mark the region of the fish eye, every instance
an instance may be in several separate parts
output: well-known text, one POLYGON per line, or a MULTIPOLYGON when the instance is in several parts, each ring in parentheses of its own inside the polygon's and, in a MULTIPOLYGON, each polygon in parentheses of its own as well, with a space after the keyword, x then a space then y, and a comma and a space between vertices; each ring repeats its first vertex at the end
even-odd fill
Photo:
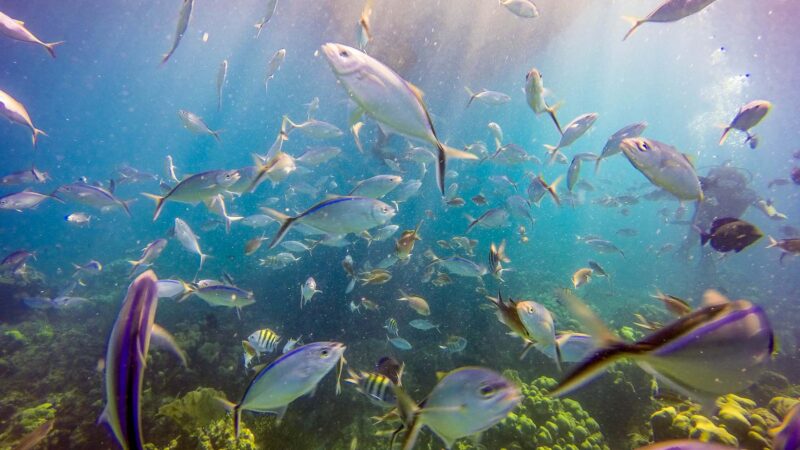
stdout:
POLYGON ((494 387, 490 385, 485 385, 480 387, 479 391, 481 395, 485 398, 489 398, 489 397, 493 396, 496 391, 494 387))
POLYGON ((321 358, 326 358, 329 354, 329 350, 325 349, 324 348, 321 352, 321 358))
POLYGON ((339 56, 345 58, 349 57, 349 52, 346 50, 342 50, 339 52, 339 56))

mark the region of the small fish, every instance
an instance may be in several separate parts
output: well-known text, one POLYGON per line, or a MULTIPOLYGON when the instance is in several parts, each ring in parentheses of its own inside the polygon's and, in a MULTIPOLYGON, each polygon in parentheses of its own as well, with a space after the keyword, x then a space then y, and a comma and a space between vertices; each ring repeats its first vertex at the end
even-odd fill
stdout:
POLYGON ((495 148, 498 149, 502 147, 503 140, 503 131, 500 125, 495 122, 491 122, 487 124, 488 129, 489 127, 490 132, 494 138, 495 144, 495 148))
POLYGON ((29 169, 10 173, 0 178, 0 185, 7 186, 31 183, 44 183, 51 179, 48 173, 38 170, 33 166, 29 169))
POLYGON ((209 284, 203 284, 199 282, 194 286, 192 286, 189 292, 183 296, 193 294, 199 297, 211 306, 220 306, 239 309, 255 303, 253 292, 247 291, 238 287, 221 283, 216 281, 209 284))
POLYGON ((316 166, 327 162, 339 155, 343 151, 338 147, 315 147, 307 150, 300 156, 294 160, 298 163, 307 166, 316 166))
POLYGON ((54 196, 54 195, 42 194, 27 190, 24 191, 10 194, 0 197, 0 209, 9 210, 14 210, 20 212, 24 210, 34 209, 46 200, 51 199, 62 202, 59 198, 54 196))
POLYGON ((400 238, 395 241, 395 255, 399 260, 408 261, 410 258, 416 242, 417 241, 421 240, 419 233, 420 228, 423 222, 421 219, 413 230, 404 230, 401 235, 400 238))
POLYGON ((358 23, 357 34, 357 39, 360 50, 365 51, 367 46, 372 39, 372 34, 370 22, 370 17, 373 10, 373 0, 366 0, 362 9, 358 23))
POLYGON ((386 332, 388 332, 396 337, 400 336, 399 335, 399 331, 398 324, 396 320, 396 319, 390 317, 386 320, 384 326, 382 327, 388 331, 386 332))
POLYGON ((80 226, 88 225, 93 217, 85 213, 81 212, 75 212, 77 213, 72 213, 64 217, 64 221, 80 226))
MULTIPOLYGON (((348 368, 349 377, 344 381, 354 385, 358 391, 367 396, 372 403, 383 408, 388 408, 396 405, 397 400, 394 391, 394 384, 389 377, 381 373, 367 372, 362 371, 357 373, 348 368)), ((402 376, 402 367, 400 373, 402 376)))
POLYGON ((694 167, 687 157, 674 147, 655 140, 637 137, 623 139, 619 146, 632 165, 644 175, 655 185, 662 188, 681 200, 703 200, 703 194, 699 179, 694 167))
POLYGON ((346 195, 351 196, 359 196, 380 199, 399 186, 403 181, 402 177, 397 175, 378 175, 361 181, 346 195))
POLYGON ((532 68, 526 75, 525 90, 527 102, 536 115, 547 112, 556 126, 560 134, 564 134, 556 116, 558 105, 553 106, 549 106, 544 98, 545 94, 541 73, 536 68, 532 68))
MULTIPOLYGON (((444 448, 453 448, 455 441, 466 436, 477 435, 498 423, 520 404, 523 398, 518 387, 511 381, 494 371, 479 367, 461 367, 444 375, 421 404, 417 404, 399 387, 395 387, 395 393, 398 398, 398 412, 403 423, 401 428, 408 429, 402 444, 402 449, 413 449, 422 427, 427 427, 444 442, 444 448)), ((393 447, 394 436, 389 447, 393 447)))
MULTIPOLYGON (((277 414, 279 419, 283 418, 289 403, 300 397, 313 391, 325 375, 339 363, 343 363, 343 354, 346 348, 344 344, 336 342, 315 342, 297 348, 283 355, 259 371, 249 384, 238 405, 225 401, 225 407, 233 411, 234 419, 234 437, 238 439, 241 420, 241 412, 245 410, 277 414)), ((340 389, 337 383, 337 394, 340 389)))
POLYGON ((165 170, 170 181, 177 183, 180 181, 176 174, 176 167, 173 162, 173 159, 171 155, 167 155, 165 158, 165 170))
POLYGON ((550 163, 556 160, 557 155, 559 154, 561 149, 565 148, 571 145, 588 131, 598 118, 598 113, 588 113, 579 116, 574 119, 565 127, 559 143, 555 146, 549 145, 544 145, 550 157, 550 163))
POLYGON ((23 21, 12 18, 1 12, 0 13, 0 33, 16 41, 31 43, 41 46, 49 53, 52 58, 56 58, 55 47, 64 43, 64 41, 46 43, 42 41, 27 29, 23 21))
POLYGON ((722 253, 733 251, 737 253, 760 239, 764 235, 757 227, 743 220, 729 217, 730 218, 719 218, 714 220, 708 233, 700 231, 701 237, 701 245, 703 246, 709 243, 714 250, 722 253))
POLYGON ((369 271, 360 273, 359 275, 359 279, 362 283, 362 285, 378 285, 386 283, 392 279, 391 273, 387 269, 373 269, 369 271))
MULTIPOLYGON (((772 105, 769 101, 763 100, 754 100, 741 107, 734 118, 727 127, 724 128, 722 135, 719 141, 719 146, 724 143, 730 131, 734 129, 744 132, 747 136, 747 141, 751 141, 755 136, 750 134, 749 130, 760 122, 768 113, 771 109, 772 105)), ((757 144, 757 139, 755 145, 750 145, 753 149, 757 144)))
POLYGON ((334 125, 326 122, 315 119, 311 119, 299 124, 295 123, 286 117, 287 126, 286 131, 287 135, 296 129, 308 136, 314 139, 331 139, 340 137, 344 134, 343 131, 334 125))
POLYGON ((659 6, 643 18, 639 18, 623 16, 623 19, 631 23, 632 27, 623 37, 623 41, 635 32, 637 28, 643 24, 648 22, 659 23, 674 22, 699 12, 716 0, 664 0, 659 6))
POLYGON ((259 22, 254 26, 258 30, 256 38, 258 38, 266 24, 270 21, 273 16, 275 12, 278 0, 266 0, 265 14, 259 22))
MULTIPOLYGON (((286 53, 286 49, 280 49, 275 52, 269 61, 267 66, 264 85, 265 85, 265 93, 268 93, 268 85, 282 65, 285 59, 286 53)), ((288 131, 284 130, 282 126, 281 135, 288 135, 288 131)), ((284 118, 284 120, 288 120, 288 118, 284 118)))
POLYGON ((95 275, 99 274, 104 269, 101 263, 95 260, 93 260, 81 265, 72 263, 74 270, 73 277, 74 277, 80 274, 95 275))
POLYGON ((264 214, 255 214, 243 218, 241 221, 242 224, 253 228, 262 228, 276 221, 272 218, 264 214))
POLYGON ((631 228, 621 228, 616 231, 617 236, 633 237, 638 235, 638 230, 631 228))
POLYGON ((288 353, 294 349, 298 346, 303 345, 302 340, 302 335, 297 338, 289 338, 284 346, 282 350, 282 354, 284 354, 288 353))
POLYGON ((401 350, 411 350, 412 346, 410 342, 403 338, 398 336, 391 338, 387 335, 387 340, 395 347, 401 350))
POLYGON ((477 194, 471 198, 471 201, 477 206, 482 206, 487 204, 487 200, 486 197, 481 194, 477 194))
POLYGON ((27 110, 23 104, 18 101, 13 97, 0 89, 0 116, 4 117, 11 122, 28 128, 31 132, 31 139, 35 149, 37 139, 40 135, 47 136, 47 133, 35 127, 27 110))
POLYGON ((221 108, 223 88, 225 84, 227 78, 228 66, 228 60, 226 59, 222 61, 218 70, 216 82, 218 102, 218 112, 221 108))
POLYGON ((490 249, 490 269, 493 276, 500 281, 503 282, 502 276, 502 272, 509 270, 502 267, 502 263, 509 263, 510 260, 505 253, 506 241, 502 240, 499 246, 495 246, 495 244, 491 242, 490 249))
POLYGON ((460 336, 450 335, 444 345, 439 345, 440 349, 447 353, 459 353, 464 351, 467 345, 468 341, 464 338, 460 336))
POLYGON ((228 214, 223 194, 217 194, 212 197, 203 199, 203 202, 209 211, 223 218, 226 234, 230 233, 232 223, 243 220, 244 217, 240 216, 232 216, 228 214))
POLYGON ((479 226, 482 228, 491 229, 504 227, 508 224, 509 212, 503 208, 492 208, 483 213, 479 218, 474 218, 468 215, 464 215, 470 223, 466 229, 465 233, 469 233, 474 227, 479 226))
POLYGON ((647 122, 640 122, 628 125, 622 128, 609 137, 600 155, 595 162, 595 174, 598 173, 601 161, 605 159, 621 152, 620 144, 624 139, 632 137, 638 137, 643 133, 647 126, 647 122))
POLYGON ((542 353, 557 362, 559 357, 561 358, 561 363, 576 363, 585 359, 596 347, 594 340, 590 335, 581 333, 561 333, 556 335, 556 346, 548 346, 538 343, 533 346, 542 353), (558 352, 554 351, 558 348, 558 352))
POLYGON ((515 15, 522 18, 535 18, 539 16, 538 10, 535 4, 530 0, 499 0, 499 3, 515 15))
POLYGON ((508 103, 512 99, 508 95, 501 92, 482 89, 477 92, 473 92, 469 87, 465 87, 466 92, 470 97, 466 107, 468 108, 475 100, 481 103, 491 106, 496 106, 508 103))
POLYGON ((772 202, 762 199, 756 202, 755 206, 766 215, 770 219, 779 221, 781 220, 785 220, 788 218, 785 214, 778 212, 772 202))
POLYGON ((83 181, 79 181, 74 183, 63 185, 56 189, 54 195, 85 205, 91 206, 99 209, 105 211, 112 208, 121 207, 126 214, 130 217, 131 215, 129 207, 133 200, 124 201, 115 196, 112 190, 106 189, 102 187, 89 184, 83 181))
MULTIPOLYGON (((145 193, 141 194, 156 201, 156 207, 153 217, 154 222, 158 217, 167 201, 171 201, 190 204, 194 205, 201 202, 212 198, 224 192, 242 177, 238 170, 214 170, 200 173, 187 177, 180 182, 167 193, 162 196, 145 193)), ((226 220, 230 219, 234 220, 225 213, 226 220)))
POLYGON ((246 339, 255 351, 257 356, 263 353, 272 353, 276 351, 281 340, 280 336, 272 330, 268 328, 265 328, 254 332, 246 339))
POLYGON ((317 285, 315 279, 312 277, 310 277, 300 286, 301 296, 300 306, 302 310, 304 305, 310 302, 315 294, 323 292, 317 289, 317 285))
MULTIPOLYGON (((185 128, 194 133, 199 134, 212 135, 218 142, 222 142, 219 136, 220 131, 211 130, 201 117, 189 111, 181 109, 178 114, 185 128)), ((185 0, 189 2, 194 0, 185 0)))
POLYGON ((592 247, 596 250, 602 253, 620 253, 624 257, 624 252, 611 242, 606 240, 600 239, 588 239, 583 242, 592 247))
POLYGON ((181 280, 171 279, 162 279, 157 281, 156 285, 157 289, 157 294, 159 298, 173 298, 179 295, 183 295, 190 291, 191 287, 185 282, 181 280))
POLYGON ((485 267, 468 259, 457 256, 453 256, 445 258, 438 258, 431 250, 427 250, 425 254, 431 261, 430 265, 437 265, 445 269, 448 273, 459 276, 480 278, 488 273, 488 269, 485 267))
POLYGON ((588 263, 589 269, 590 267, 593 271, 593 275, 594 274, 601 277, 606 277, 610 282, 610 275, 600 264, 595 261, 589 260, 588 263))
POLYGON ((650 297, 661 301, 667 310, 674 315, 678 317, 681 317, 691 313, 692 309, 690 305, 684 300, 675 296, 665 294, 659 290, 656 290, 656 294, 652 294, 650 297))
POLYGON ((141 267, 149 267, 161 254, 169 242, 165 239, 156 239, 148 244, 143 250, 138 260, 132 260, 128 261, 132 266, 129 276, 131 276, 141 267))
POLYGON ((623 342, 613 335, 585 304, 567 289, 558 294, 569 308, 593 333, 598 342, 606 342, 585 359, 550 392, 551 396, 559 397, 588 383, 602 373, 604 368, 623 358, 632 360, 686 396, 708 403, 719 395, 737 392, 750 386, 757 380, 774 351, 774 334, 764 311, 759 307, 745 300, 729 301, 717 293, 725 302, 697 309, 634 343, 623 342))
POLYGON ((800 238, 789 238, 778 240, 768 236, 770 243, 766 248, 779 248, 782 252, 779 260, 782 264, 783 258, 787 255, 793 255, 795 256, 800 255, 800 238))
POLYGON ((576 271, 572 276, 572 282, 575 289, 587 284, 591 281, 591 277, 593 273, 593 269, 589 268, 581 268, 576 271))
POLYGON ((244 254, 247 256, 254 254, 261 246, 263 241, 267 239, 263 236, 256 237, 249 240, 245 243, 244 250, 244 254))
POLYGON ((441 332, 439 328, 441 326, 432 323, 426 319, 415 319, 409 322, 409 324, 412 327, 419 330, 426 331, 431 329, 435 329, 439 332, 441 332))
POLYGON ((430 308, 428 302, 423 298, 419 296, 411 295, 406 294, 403 290, 400 290, 401 297, 396 300, 398 301, 407 302, 408 306, 416 312, 421 315, 426 316, 430 315, 430 308))
POLYGON ((186 222, 179 218, 175 218, 174 225, 175 235, 184 248, 191 253, 197 254, 200 258, 200 263, 198 271, 202 270, 202 266, 209 255, 203 253, 199 245, 198 238, 194 233, 186 222))
POLYGON ((188 27, 191 17, 194 1, 195 0, 183 0, 179 15, 174 38, 172 46, 166 54, 164 54, 161 63, 162 64, 166 63, 175 51, 180 43, 188 27))

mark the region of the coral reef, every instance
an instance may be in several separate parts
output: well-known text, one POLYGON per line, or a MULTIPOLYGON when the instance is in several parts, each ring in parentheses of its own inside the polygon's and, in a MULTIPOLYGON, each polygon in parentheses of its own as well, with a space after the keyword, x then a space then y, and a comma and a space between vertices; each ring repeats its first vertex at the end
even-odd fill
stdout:
POLYGON ((203 427, 223 417, 226 413, 217 399, 224 398, 225 394, 223 392, 210 388, 199 388, 160 407, 158 411, 159 414, 170 418, 184 430, 190 432, 195 429, 203 427))

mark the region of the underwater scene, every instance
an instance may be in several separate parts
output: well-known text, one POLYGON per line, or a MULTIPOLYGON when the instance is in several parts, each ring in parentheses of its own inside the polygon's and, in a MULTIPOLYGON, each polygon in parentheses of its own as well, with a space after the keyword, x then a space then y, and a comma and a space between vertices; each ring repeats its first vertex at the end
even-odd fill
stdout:
POLYGON ((295 449, 800 450, 800 91, 798 87, 800 2, 793 0, 114 0, 100 1, 0 0, 0 331, 0 449, 295 449))

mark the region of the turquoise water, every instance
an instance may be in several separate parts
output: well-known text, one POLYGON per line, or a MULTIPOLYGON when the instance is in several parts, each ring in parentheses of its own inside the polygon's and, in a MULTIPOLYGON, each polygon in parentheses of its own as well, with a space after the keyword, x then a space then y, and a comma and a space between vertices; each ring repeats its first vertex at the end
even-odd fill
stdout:
MULTIPOLYGON (((798 146, 796 22, 800 9, 793 1, 722 0, 677 23, 643 25, 623 43, 628 26, 619 16, 644 16, 656 2, 537 1, 540 17, 524 20, 495 2, 376 1, 367 52, 421 89, 440 141, 457 148, 483 141, 491 155, 496 148, 487 123, 501 125, 505 144, 515 143, 543 162, 449 161, 446 185, 457 184, 464 206, 446 205, 437 190, 432 163, 425 168, 407 158, 408 140, 393 134, 382 146, 376 121, 366 117, 360 135, 365 152, 358 151, 347 121, 353 106, 318 48, 328 41, 354 46, 361 2, 279 1, 275 14, 257 39, 254 25, 264 13, 265 1, 196 2, 186 34, 168 63, 159 63, 173 40, 180 1, 3 2, 0 9, 45 41, 62 41, 53 60, 38 46, 0 38, 0 89, 25 105, 36 127, 45 131, 34 150, 25 127, 1 121, 2 176, 34 166, 52 177, 45 184, 0 185, 2 196, 28 188, 45 194, 82 178, 106 187, 115 179, 117 198, 133 201, 129 218, 118 208, 105 211, 72 202, 46 201, 33 210, 1 210, 0 251, 34 251, 24 275, 3 272, 0 287, 0 376, 0 446, 10 446, 49 417, 56 422, 41 448, 105 448, 117 446, 109 432, 95 422, 104 404, 103 376, 97 369, 128 284, 129 263, 149 241, 169 237, 176 216, 186 221, 199 237, 202 251, 210 256, 198 274, 198 259, 173 238, 152 267, 159 277, 192 281, 230 276, 238 287, 254 292, 255 304, 240 309, 210 306, 199 298, 160 301, 156 321, 172 332, 190 359, 186 370, 163 351, 153 350, 146 370, 143 412, 145 440, 158 447, 198 448, 200 428, 158 413, 159 407, 199 387, 213 388, 238 401, 255 372, 243 369, 241 341, 258 329, 272 328, 285 340, 302 335, 304 342, 331 340, 346 343, 349 367, 369 371, 381 356, 391 355, 406 363, 404 383, 414 399, 421 401, 436 383, 436 372, 469 365, 517 371, 526 384, 541 376, 563 379, 553 360, 534 350, 520 361, 521 345, 495 317, 486 294, 539 301, 553 312, 557 331, 582 329, 553 292, 572 285, 572 274, 594 259, 611 275, 611 281, 597 276, 577 291, 612 328, 635 327, 634 312, 663 323, 673 320, 650 295, 659 289, 698 306, 704 290, 716 289, 733 299, 747 299, 765 309, 781 345, 768 370, 781 381, 774 391, 741 393, 763 406, 776 396, 798 397, 798 261, 769 247, 767 236, 790 238, 799 216, 798 185, 789 180, 798 146), (361 180, 384 173, 423 182, 418 195, 402 203, 391 223, 400 226, 395 236, 371 244, 354 233, 342 249, 321 244, 284 268, 260 266, 258 261, 288 250, 267 248, 279 225, 255 228, 234 222, 230 234, 204 206, 170 202, 153 222, 153 203, 140 193, 160 193, 159 181, 121 182, 118 169, 125 164, 169 182, 163 160, 171 154, 179 175, 252 166, 252 153, 266 154, 280 130, 283 115, 302 123, 313 98, 320 100, 313 117, 341 128, 343 136, 322 141, 292 130, 282 150, 295 158, 314 147, 336 146, 342 153, 319 166, 302 166, 279 183, 263 182, 254 193, 225 197, 229 214, 250 217, 266 205, 294 216, 330 195, 346 194, 361 180), (766 236, 740 253, 723 254, 701 247, 692 223, 697 202, 644 197, 657 189, 620 154, 604 161, 596 175, 593 161, 583 162, 580 185, 570 194, 565 181, 558 185, 560 208, 547 196, 530 210, 535 223, 513 216, 499 228, 467 230, 466 214, 477 217, 515 193, 525 197, 532 174, 551 182, 567 173, 567 164, 548 165, 544 144, 557 144, 560 135, 546 114, 535 116, 524 99, 525 74, 537 67, 563 127, 580 114, 595 112, 600 116, 588 132, 563 151, 569 160, 581 151, 599 154, 611 134, 629 123, 647 121, 646 137, 667 143, 688 154, 701 179, 723 166, 742 177, 753 198, 741 218, 759 227, 766 236), (488 274, 479 279, 451 275, 452 282, 438 287, 426 279, 428 248, 438 256, 461 255, 488 266, 490 244, 506 240, 508 258, 502 282, 488 274), (389 266, 391 281, 345 291, 350 280, 340 263, 349 254, 363 273, 395 252, 395 240, 423 220, 410 261, 389 266), (771 101, 773 111, 753 129, 760 141, 754 150, 736 130, 721 147, 718 136, 740 107, 755 98, 771 101), (397 300, 400 289, 426 298, 440 332, 415 330, 407 322, 422 317, 397 300), (53 297, 80 278, 72 294, 90 301, 71 308, 31 308, 30 297, 53 297), (201 116, 222 141, 184 129, 177 114, 182 108, 201 116), (463 87, 508 93, 510 102, 496 106, 472 102, 463 87), (383 322, 393 316, 413 349, 404 352, 388 344, 383 322), (436 243, 464 235, 477 241, 472 256, 436 243), (612 242, 624 253, 602 253, 576 237, 590 234, 612 242), (300 285, 313 276, 321 292, 300 310, 300 285), (283 47, 287 57, 264 91, 268 60, 283 47), (469 341, 465 351, 448 355, 439 348, 453 334, 469 341), (103 263, 99 275, 74 277, 72 264, 103 263), (216 74, 223 59, 230 63, 218 112, 216 74), (768 199, 786 219, 766 216, 754 203, 768 199), (244 243, 263 234, 267 239, 254 255, 244 255, 244 243), (517 192, 494 185, 489 177, 504 175, 518 184, 517 192), (64 218, 79 211, 93 216, 88 225, 78 226, 64 218), (379 304, 379 311, 351 310, 363 297, 379 304), (45 402, 54 406, 31 419, 22 413, 45 402), (488 199, 485 206, 470 200, 479 193, 488 199)), ((324 379, 314 397, 296 400, 279 426, 272 416, 245 413, 244 420, 261 448, 386 448, 389 437, 375 437, 369 418, 382 413, 349 385, 336 397, 333 372, 324 379)), ((650 378, 630 365, 571 395, 594 417, 609 448, 634 448, 653 439, 649 415, 665 405, 649 397, 650 378)), ((485 447, 535 448, 525 433, 506 436, 496 429, 483 438, 485 447)), ((417 447, 437 448, 441 443, 426 430, 417 447)), ((304 240, 295 229, 284 240, 304 240)))

